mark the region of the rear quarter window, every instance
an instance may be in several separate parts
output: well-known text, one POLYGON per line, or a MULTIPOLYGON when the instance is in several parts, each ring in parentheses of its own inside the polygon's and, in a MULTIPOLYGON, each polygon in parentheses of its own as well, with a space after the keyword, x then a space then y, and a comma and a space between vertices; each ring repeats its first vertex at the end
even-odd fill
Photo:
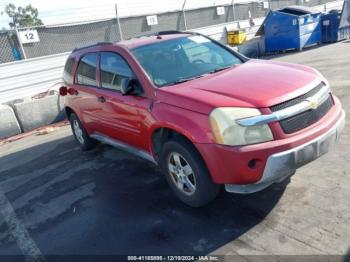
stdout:
POLYGON ((63 80, 66 85, 72 85, 74 81, 74 79, 72 71, 75 61, 76 60, 72 57, 71 57, 67 59, 64 69, 63 74, 63 80))

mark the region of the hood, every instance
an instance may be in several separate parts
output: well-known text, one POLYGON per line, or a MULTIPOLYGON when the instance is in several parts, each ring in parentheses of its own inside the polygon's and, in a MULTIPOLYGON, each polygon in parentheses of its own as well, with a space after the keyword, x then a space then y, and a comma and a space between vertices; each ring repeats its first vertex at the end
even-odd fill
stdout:
POLYGON ((214 107, 226 107, 230 106, 241 107, 246 107, 265 108, 291 99, 307 92, 323 80, 316 70, 306 66, 265 60, 249 60, 249 61, 226 70, 174 86, 164 87, 160 89, 157 95, 160 102, 168 103, 195 111, 205 113, 209 113, 214 107))

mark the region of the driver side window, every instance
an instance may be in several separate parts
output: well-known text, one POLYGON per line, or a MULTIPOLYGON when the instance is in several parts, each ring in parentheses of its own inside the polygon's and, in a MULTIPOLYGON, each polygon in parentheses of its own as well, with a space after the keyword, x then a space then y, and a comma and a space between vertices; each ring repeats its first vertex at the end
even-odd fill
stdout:
POLYGON ((123 79, 128 78, 133 78, 134 75, 128 64, 126 62, 121 56, 115 53, 109 52, 102 52, 100 60, 100 69, 101 87, 118 91, 120 92, 123 79))

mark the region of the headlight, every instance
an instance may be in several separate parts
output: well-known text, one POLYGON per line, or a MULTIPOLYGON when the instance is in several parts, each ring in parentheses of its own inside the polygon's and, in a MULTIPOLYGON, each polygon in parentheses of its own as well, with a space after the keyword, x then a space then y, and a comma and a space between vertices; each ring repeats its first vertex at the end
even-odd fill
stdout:
POLYGON ((235 120, 261 115, 260 111, 254 108, 215 108, 211 113, 209 117, 211 126, 212 132, 216 141, 216 143, 226 145, 234 146, 241 145, 245 145, 259 143, 273 140, 273 136, 269 127, 267 124, 252 126, 247 127, 239 125, 235 120))

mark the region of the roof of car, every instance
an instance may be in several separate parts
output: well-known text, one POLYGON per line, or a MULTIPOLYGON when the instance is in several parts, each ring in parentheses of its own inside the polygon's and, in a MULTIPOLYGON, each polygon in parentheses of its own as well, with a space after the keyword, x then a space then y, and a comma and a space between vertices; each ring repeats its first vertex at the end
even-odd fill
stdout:
POLYGON ((158 42, 166 41, 168 40, 189 36, 195 34, 195 33, 186 32, 170 31, 160 31, 162 32, 158 32, 147 35, 137 37, 113 43, 109 42, 101 42, 91 45, 77 48, 73 50, 73 53, 77 51, 83 50, 94 47, 104 45, 114 45, 123 46, 129 49, 132 49, 137 47, 146 45, 158 42))
POLYGON ((137 38, 133 38, 128 40, 124 40, 116 43, 117 45, 121 45, 125 46, 129 49, 134 49, 134 48, 150 44, 157 42, 160 42, 178 38, 189 36, 192 34, 190 33, 176 33, 172 34, 168 34, 160 35, 154 34, 156 35, 142 36, 137 38))

